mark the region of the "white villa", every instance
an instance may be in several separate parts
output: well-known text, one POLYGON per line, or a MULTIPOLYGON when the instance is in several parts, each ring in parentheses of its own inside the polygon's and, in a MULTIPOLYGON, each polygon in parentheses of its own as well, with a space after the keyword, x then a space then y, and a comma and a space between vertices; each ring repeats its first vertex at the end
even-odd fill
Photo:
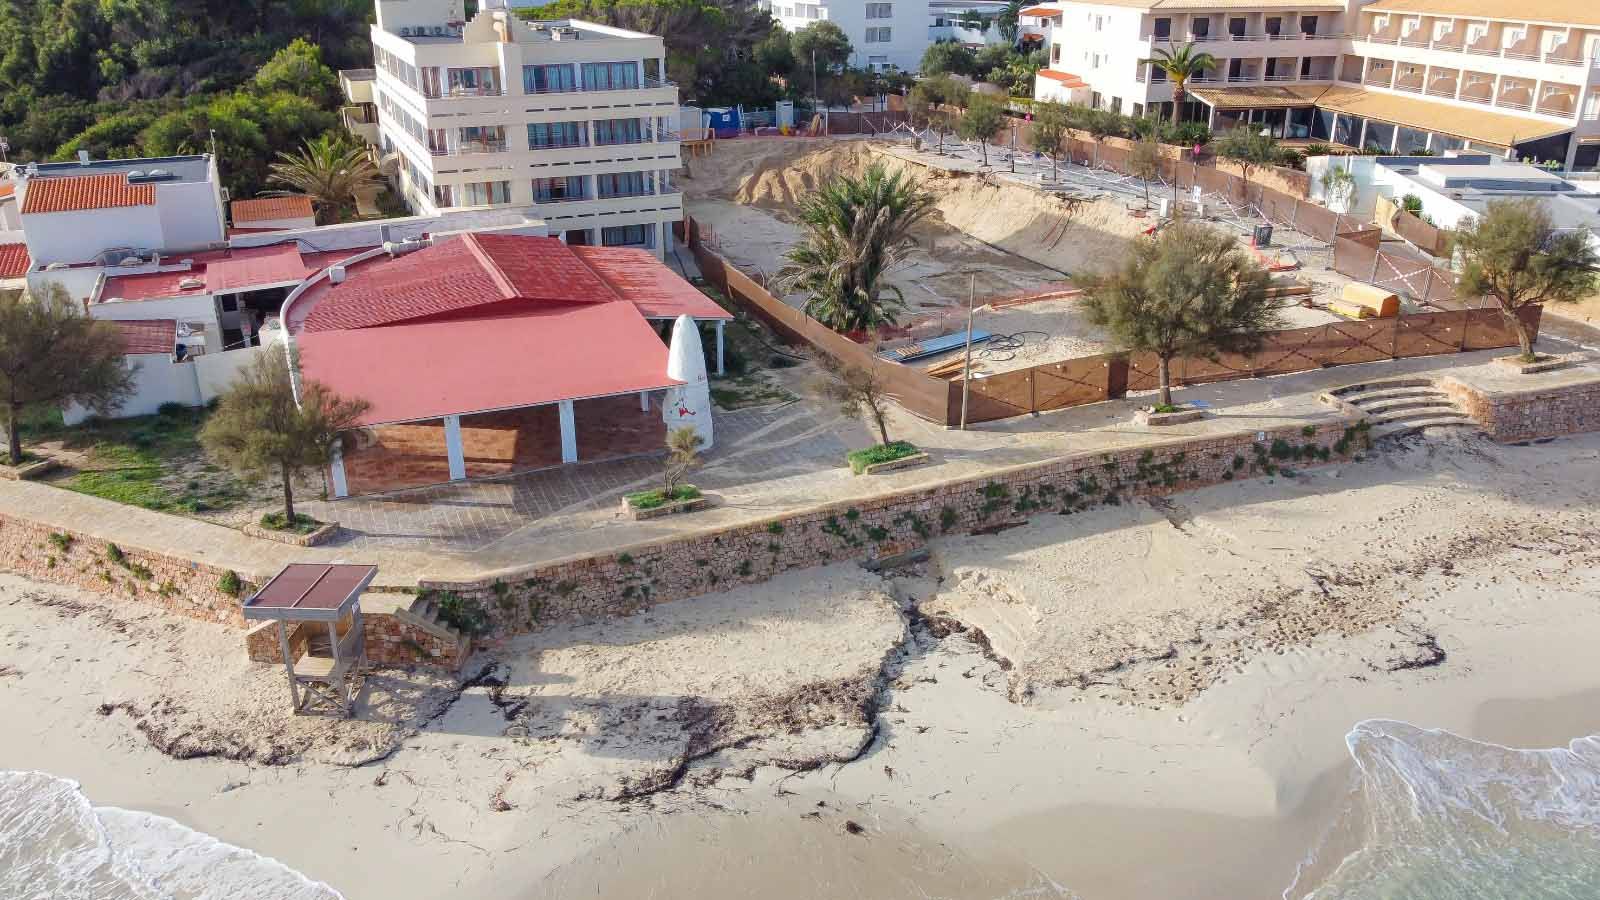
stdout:
POLYGON ((378 0, 372 34, 376 68, 340 73, 347 97, 346 124, 381 149, 383 164, 414 212, 423 216, 451 210, 497 208, 520 210, 548 222, 551 234, 572 245, 627 246, 650 249, 659 259, 672 244, 672 224, 682 219, 682 199, 672 175, 680 166, 677 88, 665 78, 665 48, 659 37, 578 21, 527 22, 500 0, 486 0, 471 21, 464 21, 461 0, 378 0))
POLYGON ((763 0, 763 4, 781 27, 794 32, 818 21, 830 21, 839 26, 853 45, 852 66, 881 70, 893 68, 906 72, 917 72, 928 46, 937 41, 953 41, 969 45, 997 44, 1001 39, 992 21, 1006 6, 1005 0, 890 0, 886 2, 864 2, 860 0, 763 0), (971 10, 986 19, 986 27, 979 30, 966 25, 964 14, 971 10))

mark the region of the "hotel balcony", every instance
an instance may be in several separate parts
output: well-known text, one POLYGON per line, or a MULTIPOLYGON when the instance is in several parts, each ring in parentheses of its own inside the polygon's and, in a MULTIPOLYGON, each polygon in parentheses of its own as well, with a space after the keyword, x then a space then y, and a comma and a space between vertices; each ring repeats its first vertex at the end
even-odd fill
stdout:
POLYGON ((1395 69, 1392 63, 1373 60, 1369 62, 1361 80, 1364 85, 1387 88, 1392 86, 1395 74, 1395 69))
POLYGON ((1459 83, 1459 72, 1454 70, 1432 70, 1431 79, 1426 85, 1425 93, 1430 96, 1451 99, 1455 98, 1459 83))
POLYGON ((1374 14, 1369 14, 1365 27, 1354 37, 1356 41, 1377 45, 1398 46, 1560 66, 1589 68, 1592 64, 1583 54, 1585 36, 1581 33, 1568 34, 1566 29, 1544 29, 1531 25, 1521 28, 1503 23, 1490 23, 1488 30, 1480 32, 1475 28, 1470 36, 1464 21, 1431 17, 1409 21, 1394 16, 1384 28, 1373 28, 1374 14), (1547 44, 1546 37, 1556 33, 1558 42, 1547 44))
POLYGON ((1544 94, 1540 98, 1535 111, 1541 114, 1566 118, 1575 115, 1577 108, 1578 89, 1571 86, 1544 85, 1544 94))
POLYGON ((340 109, 341 122, 348 131, 370 145, 376 145, 379 141, 379 129, 376 109, 371 103, 345 106, 340 109))
POLYGON ((1397 69, 1392 85, 1393 90, 1415 93, 1422 93, 1424 89, 1424 68, 1420 66, 1401 65, 1397 69))
POLYGON ((1534 82, 1511 78, 1502 78, 1499 92, 1494 103, 1495 107, 1512 109, 1522 111, 1531 111, 1533 107, 1533 99, 1532 94, 1534 87, 1534 82))
POLYGON ((349 102, 353 104, 369 104, 374 102, 373 85, 376 79, 376 69, 367 69, 356 69, 340 70, 339 75, 341 90, 349 102))
POLYGON ((1493 101, 1494 81, 1492 77, 1477 73, 1468 73, 1457 98, 1463 101, 1485 104, 1489 104, 1493 101))

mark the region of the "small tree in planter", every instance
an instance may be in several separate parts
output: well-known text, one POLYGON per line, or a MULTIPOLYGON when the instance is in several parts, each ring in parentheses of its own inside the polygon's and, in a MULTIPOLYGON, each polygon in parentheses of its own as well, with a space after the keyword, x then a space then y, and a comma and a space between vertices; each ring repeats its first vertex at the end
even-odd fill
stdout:
POLYGON ((59 407, 72 402, 100 413, 113 411, 132 390, 132 376, 123 354, 123 342, 115 325, 90 318, 78 311, 63 287, 52 283, 37 297, 11 291, 0 297, 0 393, 4 393, 9 465, 20 466, 24 461, 21 439, 21 420, 25 410, 59 407))
POLYGON ((1052 163, 1052 181, 1058 180, 1058 166, 1060 157, 1066 152, 1070 138, 1069 114, 1065 104, 1052 100, 1035 104, 1031 135, 1031 142, 1035 150, 1049 157, 1052 163))
POLYGON ((262 354, 240 372, 220 398, 218 408, 199 433, 199 440, 207 453, 245 479, 257 481, 276 476, 281 480, 284 502, 281 524, 274 513, 262 519, 263 527, 292 531, 310 531, 317 525, 294 511, 293 478, 326 464, 341 433, 356 427, 370 407, 365 400, 341 397, 316 381, 302 381, 297 398, 289 361, 284 353, 274 349, 262 354))
POLYGON ((694 427, 686 426, 669 430, 665 442, 667 454, 663 472, 663 497, 669 502, 679 499, 678 494, 684 486, 682 482, 687 473, 697 465, 699 450, 704 441, 694 427))
POLYGON ((984 167, 988 166, 987 148, 1004 121, 1003 109, 998 101, 986 94, 974 94, 958 125, 958 133, 964 140, 977 140, 981 143, 984 167))
POLYGON ((1144 206, 1148 209, 1150 205, 1149 182, 1159 177, 1161 170, 1162 153, 1159 140, 1153 132, 1135 142, 1128 159, 1128 172, 1142 180, 1144 196, 1144 206))
POLYGON ((1597 260, 1584 231, 1556 233, 1548 212, 1534 199, 1492 201, 1481 216, 1457 228, 1453 241, 1465 260, 1459 285, 1462 293, 1493 297, 1507 323, 1518 338, 1522 363, 1536 362, 1532 333, 1519 316, 1520 310, 1537 304, 1575 302, 1594 291, 1597 260))
POLYGON ((1128 350, 1153 353, 1159 359, 1159 412, 1173 411, 1170 366, 1172 359, 1185 355, 1215 359, 1222 352, 1250 353, 1259 348, 1264 333, 1282 326, 1274 301, 1266 295, 1270 275, 1239 247, 1232 237, 1198 223, 1178 221, 1151 240, 1137 242, 1122 268, 1107 276, 1090 278, 1085 285, 1085 305, 1091 322, 1105 328, 1128 350))
POLYGON ((1224 133, 1214 144, 1216 155, 1240 165, 1244 187, 1244 202, 1249 203, 1249 181, 1251 172, 1258 168, 1274 164, 1280 157, 1280 151, 1274 138, 1259 131, 1253 125, 1240 125, 1224 133))
POLYGON ((822 396, 836 404, 842 416, 854 419, 868 418, 877 431, 880 441, 878 445, 848 454, 852 467, 859 472, 868 465, 892 461, 916 454, 918 449, 905 441, 891 441, 888 430, 889 400, 886 385, 875 363, 865 367, 845 364, 836 358, 824 356, 821 361, 824 373, 819 385, 822 396))

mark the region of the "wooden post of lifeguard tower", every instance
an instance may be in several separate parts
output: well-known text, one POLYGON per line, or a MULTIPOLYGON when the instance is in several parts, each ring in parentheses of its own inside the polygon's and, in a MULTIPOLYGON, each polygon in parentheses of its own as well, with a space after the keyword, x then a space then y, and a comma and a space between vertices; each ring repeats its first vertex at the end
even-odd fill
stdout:
POLYGON ((359 602, 362 591, 370 584, 377 572, 376 566, 339 564, 289 564, 242 604, 245 620, 276 620, 280 650, 287 673, 295 713, 326 711, 348 716, 360 688, 359 682, 366 663, 364 635, 359 602), (297 659, 294 653, 301 642, 290 638, 303 624, 309 632, 304 643, 305 653, 297 659))

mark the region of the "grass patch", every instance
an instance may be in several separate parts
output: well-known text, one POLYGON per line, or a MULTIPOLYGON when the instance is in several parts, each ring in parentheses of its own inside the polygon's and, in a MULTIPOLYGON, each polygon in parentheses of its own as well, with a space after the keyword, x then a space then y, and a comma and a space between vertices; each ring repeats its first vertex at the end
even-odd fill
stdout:
POLYGON ((700 490, 692 485, 677 485, 669 497, 663 489, 657 488, 628 494, 624 497, 630 506, 637 509, 652 509, 660 507, 670 502, 680 502, 696 499, 702 496, 700 490))
POLYGON ((710 390, 713 401, 718 408, 729 411, 747 408, 774 405, 798 399, 794 394, 758 375, 746 374, 716 380, 710 390))
POLYGON ((1183 411, 1187 408, 1182 405, 1156 403, 1152 408, 1152 412, 1159 414, 1169 414, 1183 411))
POLYGON ((870 465, 889 462, 915 455, 920 452, 916 446, 906 441, 894 441, 888 444, 881 444, 847 453, 847 458, 853 472, 860 475, 870 465))
POLYGON ((271 530, 304 535, 310 534, 325 524, 305 514, 296 513, 293 522, 288 521, 284 513, 275 511, 264 514, 260 519, 258 524, 262 527, 271 530))

